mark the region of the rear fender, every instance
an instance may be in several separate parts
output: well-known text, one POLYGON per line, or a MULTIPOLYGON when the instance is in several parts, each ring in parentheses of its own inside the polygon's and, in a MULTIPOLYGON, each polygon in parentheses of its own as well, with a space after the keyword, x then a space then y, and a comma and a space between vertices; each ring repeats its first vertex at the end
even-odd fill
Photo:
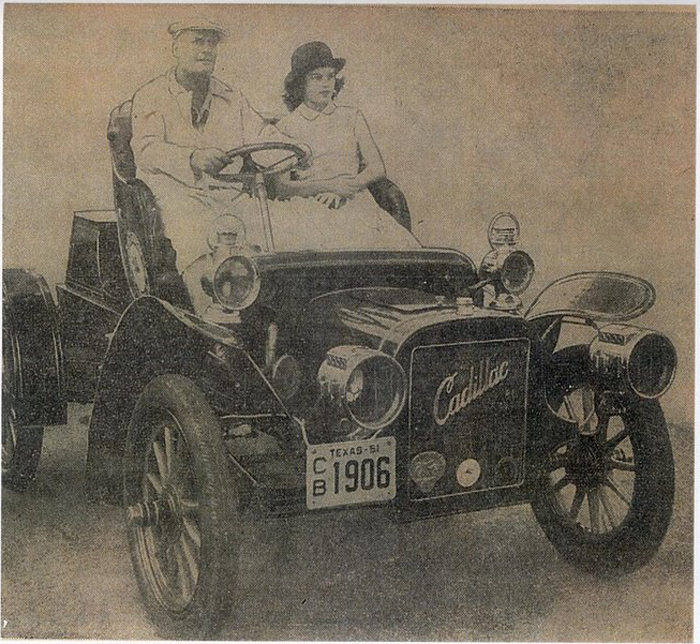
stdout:
POLYGON ((88 453, 86 467, 86 483, 90 496, 116 504, 120 502, 122 459, 127 432, 133 410, 139 396, 149 381, 161 374, 178 373, 190 378, 206 391, 210 389, 208 360, 224 351, 231 368, 226 382, 222 383, 226 389, 233 388, 237 379, 246 381, 240 389, 249 390, 255 386, 257 405, 266 410, 281 404, 269 384, 235 335, 229 330, 210 324, 155 297, 147 296, 135 300, 124 312, 111 339, 100 373, 88 437, 88 453), (240 373, 230 373, 235 369, 240 373))
POLYGON ((67 405, 64 388, 64 361, 56 306, 44 277, 27 269, 3 269, 3 360, 10 362, 3 364, 3 385, 11 394, 19 426, 61 425, 66 423, 67 405))

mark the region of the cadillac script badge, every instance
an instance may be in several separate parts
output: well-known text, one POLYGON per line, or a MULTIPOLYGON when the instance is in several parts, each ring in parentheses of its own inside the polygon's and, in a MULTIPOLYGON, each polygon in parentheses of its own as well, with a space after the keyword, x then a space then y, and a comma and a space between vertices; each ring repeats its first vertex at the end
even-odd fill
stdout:
POLYGON ((441 382, 436 391, 433 403, 433 415, 435 422, 442 427, 449 419, 457 414, 475 400, 504 381, 509 373, 509 360, 504 360, 499 363, 491 363, 491 356, 481 360, 477 366, 470 365, 465 387, 452 395, 459 371, 449 375, 441 382))

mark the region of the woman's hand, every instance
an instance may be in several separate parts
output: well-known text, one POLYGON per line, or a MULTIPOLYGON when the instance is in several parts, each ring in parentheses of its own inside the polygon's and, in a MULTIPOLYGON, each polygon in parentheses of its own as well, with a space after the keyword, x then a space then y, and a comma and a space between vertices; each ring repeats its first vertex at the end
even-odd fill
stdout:
POLYGON ((325 184, 326 191, 347 199, 351 198, 366 187, 362 180, 358 180, 358 175, 340 175, 324 182, 325 184))
POLYGON ((225 190, 230 192, 232 190, 238 193, 242 193, 242 187, 238 184, 220 180, 212 176, 205 174, 195 180, 195 187, 210 191, 225 190))
POLYGON ((320 193, 313 198, 326 206, 330 209, 337 209, 346 203, 347 199, 335 194, 331 193, 320 193))
MULTIPOLYGON (((282 175, 275 178, 277 195, 281 199, 297 196, 305 198, 330 194, 338 197, 343 200, 337 207, 356 194, 366 188, 367 184, 360 175, 341 175, 328 179, 309 179, 312 173, 303 170, 294 172, 294 180, 282 175)), ((323 204, 326 201, 320 200, 323 204)))

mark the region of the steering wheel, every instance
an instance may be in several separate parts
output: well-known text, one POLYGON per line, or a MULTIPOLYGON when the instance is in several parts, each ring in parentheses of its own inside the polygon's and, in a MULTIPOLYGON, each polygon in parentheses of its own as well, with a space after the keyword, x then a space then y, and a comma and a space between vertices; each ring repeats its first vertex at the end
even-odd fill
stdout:
POLYGON ((309 159, 310 149, 295 144, 284 142, 263 142, 238 147, 226 153, 230 164, 237 158, 241 158, 243 162, 240 172, 233 174, 219 174, 214 176, 215 180, 227 182, 248 182, 260 175, 265 176, 271 176, 287 172, 309 159), (287 151, 292 153, 291 157, 286 157, 276 162, 266 166, 260 164, 251 158, 253 153, 270 150, 287 151))

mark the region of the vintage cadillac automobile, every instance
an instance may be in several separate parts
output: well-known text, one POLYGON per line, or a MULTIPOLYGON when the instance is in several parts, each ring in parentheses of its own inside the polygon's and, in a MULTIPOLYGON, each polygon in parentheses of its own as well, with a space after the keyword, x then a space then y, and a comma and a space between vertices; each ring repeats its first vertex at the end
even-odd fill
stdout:
MULTIPOLYGON (((158 210, 147 187, 136 179, 129 149, 128 105, 113 112, 109 136, 114 162, 115 210, 75 213, 65 284, 57 286, 57 303, 42 276, 21 268, 3 270, 3 366, 2 477, 4 486, 23 490, 37 470, 44 425, 65 424, 67 402, 93 402, 86 470, 87 489, 94 498, 123 505, 135 575, 147 610, 166 637, 210 636, 236 598, 237 521, 245 513, 273 515, 350 509, 361 504, 385 504, 388 515, 400 522, 529 502, 546 536, 564 559, 599 576, 628 573, 645 564, 659 548, 670 522, 674 495, 674 463, 666 424, 658 399, 671 386, 677 362, 673 345, 663 334, 626 324, 652 307, 655 289, 645 280, 619 273, 583 272, 554 281, 524 311, 518 296, 528 288, 535 267, 529 256, 517 248, 520 224, 508 212, 495 216, 487 234, 491 247, 480 266, 458 251, 439 248, 276 251, 267 207, 266 176, 291 168, 304 152, 291 146, 292 160, 266 168, 252 158, 262 149, 286 145, 250 146, 231 152, 243 165, 225 180, 237 181, 258 200, 267 238, 256 246, 241 239, 230 221, 217 221, 199 266, 203 305, 194 305, 172 263, 172 248, 160 232, 158 210), (590 329, 590 341, 561 347, 560 333, 567 324, 590 329)), ((378 199, 387 210, 400 211, 407 226, 405 203, 395 191, 378 199)))

